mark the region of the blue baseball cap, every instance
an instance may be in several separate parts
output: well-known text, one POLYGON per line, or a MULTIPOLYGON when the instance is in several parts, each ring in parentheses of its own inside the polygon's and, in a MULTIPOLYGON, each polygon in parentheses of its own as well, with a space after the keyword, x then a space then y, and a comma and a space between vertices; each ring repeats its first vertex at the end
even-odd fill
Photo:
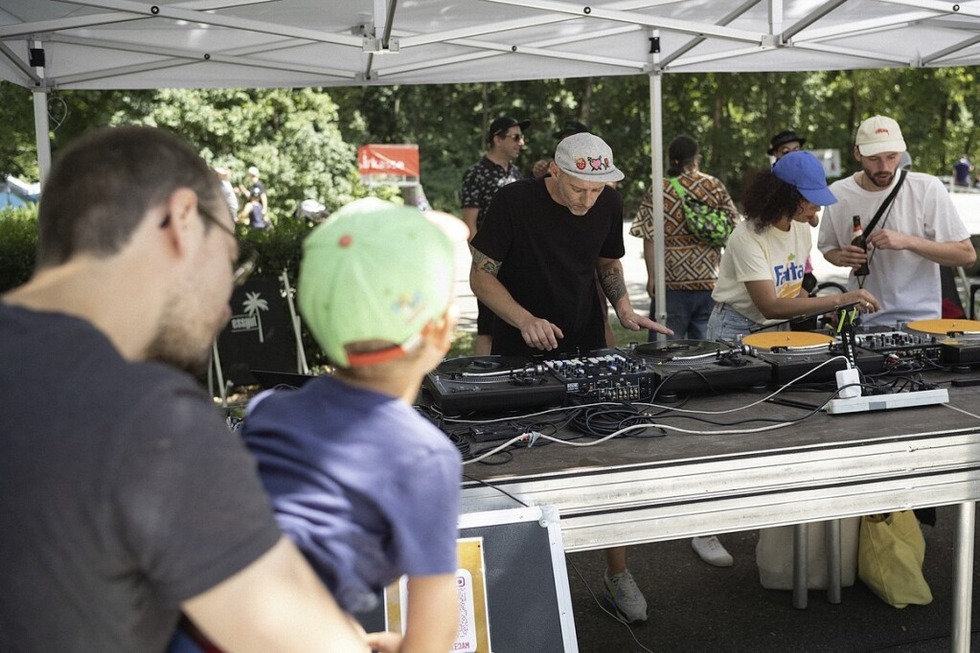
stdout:
POLYGON ((778 160, 772 168, 773 173, 780 180, 793 186, 811 203, 821 206, 826 206, 836 203, 837 199, 829 189, 826 180, 824 168, 818 159, 808 151, 795 151, 787 154, 778 160))

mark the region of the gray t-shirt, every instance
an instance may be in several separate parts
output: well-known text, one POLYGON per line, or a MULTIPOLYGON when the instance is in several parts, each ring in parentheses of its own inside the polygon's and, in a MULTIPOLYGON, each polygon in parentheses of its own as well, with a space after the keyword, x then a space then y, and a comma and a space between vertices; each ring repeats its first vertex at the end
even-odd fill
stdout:
POLYGON ((281 536, 249 455, 193 380, 161 364, 125 362, 102 334, 85 321, 59 314, 39 313, 0 304, 0 525, 0 651, 163 651, 179 617, 179 605, 235 574, 270 549, 281 536))

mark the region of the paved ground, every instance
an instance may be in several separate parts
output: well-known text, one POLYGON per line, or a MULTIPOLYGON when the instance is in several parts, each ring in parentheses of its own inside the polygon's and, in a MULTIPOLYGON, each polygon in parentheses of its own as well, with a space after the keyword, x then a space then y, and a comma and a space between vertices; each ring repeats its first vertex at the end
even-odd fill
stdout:
MULTIPOLYGON (((896 609, 879 600, 860 581, 843 591, 840 605, 828 604, 823 591, 810 591, 807 610, 793 609, 790 591, 763 590, 759 582, 755 559, 756 530, 720 536, 736 560, 732 568, 713 568, 701 562, 690 548, 688 539, 633 547, 630 551, 630 566, 649 602, 650 619, 629 629, 606 614, 591 594, 601 592, 602 556, 598 551, 566 555, 579 650, 583 653, 630 653, 642 651, 702 652, 808 652, 831 653, 854 652, 928 653, 951 650, 952 555, 956 516, 954 507, 940 508, 937 527, 923 527, 927 548, 924 573, 934 595, 933 604, 896 609)), ((974 601, 972 650, 980 650, 976 629, 980 615, 974 601)))

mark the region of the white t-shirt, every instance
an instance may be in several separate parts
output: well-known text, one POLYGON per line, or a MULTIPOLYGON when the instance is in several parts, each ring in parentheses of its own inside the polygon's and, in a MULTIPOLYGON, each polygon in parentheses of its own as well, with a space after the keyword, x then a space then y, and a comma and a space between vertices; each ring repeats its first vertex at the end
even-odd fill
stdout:
MULTIPOLYGON (((877 297, 882 305, 881 311, 864 315, 861 321, 867 325, 895 326, 897 322, 940 318, 941 314, 941 286, 939 265, 910 251, 902 250, 870 250, 869 272, 863 287, 877 297)), ((970 234, 958 214, 944 185, 936 177, 911 171, 891 204, 874 229, 883 228, 937 242, 958 242, 969 238, 970 234)), ((898 179, 897 173, 891 187, 875 192, 870 192, 860 187, 853 176, 835 182, 830 188, 839 202, 825 208, 819 229, 818 246, 822 253, 845 246, 851 242, 853 227, 852 216, 859 215, 865 228, 898 179)), ((851 289, 857 288, 857 278, 851 272, 848 284, 851 289)))
POLYGON ((792 221, 790 230, 785 232, 773 226, 766 227, 760 234, 756 232, 751 221, 738 223, 730 237, 722 257, 718 281, 711 297, 717 302, 728 304, 742 315, 760 324, 773 324, 783 320, 766 319, 752 301, 744 283, 752 281, 773 280, 777 297, 797 297, 801 292, 806 260, 811 247, 811 227, 806 223, 792 221))

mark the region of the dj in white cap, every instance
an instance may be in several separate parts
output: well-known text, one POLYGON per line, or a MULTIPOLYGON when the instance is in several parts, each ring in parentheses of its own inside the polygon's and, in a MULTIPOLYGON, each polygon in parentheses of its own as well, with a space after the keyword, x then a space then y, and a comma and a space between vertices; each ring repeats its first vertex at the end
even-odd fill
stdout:
POLYGON ((849 276, 850 288, 864 287, 881 301, 881 311, 863 317, 864 325, 895 326, 897 322, 942 318, 942 296, 939 266, 970 266, 977 260, 969 232, 960 218, 943 183, 933 176, 917 172, 898 173, 906 144, 898 123, 890 117, 877 115, 862 121, 855 138, 854 155, 861 167, 860 171, 831 185, 830 189, 839 201, 826 208, 820 227, 818 247, 830 263, 856 270, 867 260, 870 273, 865 277, 849 276), (861 248, 851 245, 854 217, 858 215, 869 246, 866 254, 861 248), (881 213, 879 220, 869 229, 872 219, 891 195, 891 201, 881 213))
POLYGON ((610 147, 597 135, 580 132, 559 142, 547 178, 516 182, 500 189, 491 202, 483 226, 471 242, 474 258, 469 281, 477 298, 490 306, 498 317, 493 327, 493 354, 514 355, 581 353, 605 347, 603 308, 594 290, 596 275, 624 327, 634 331, 649 329, 667 334, 670 330, 636 313, 631 306, 620 259, 625 253, 622 237, 622 197, 608 184, 622 180, 624 175, 615 165, 610 147))
MULTIPOLYGON (((500 189, 493 197, 483 223, 471 242, 473 258, 469 282, 476 297, 490 307, 497 317, 493 324, 491 353, 509 356, 527 356, 535 354, 585 354, 605 347, 606 308, 595 288, 597 278, 623 326, 634 331, 651 330, 671 335, 670 329, 636 313, 631 305, 620 258, 624 255, 622 197, 609 184, 623 179, 623 174, 615 165, 609 144, 589 132, 571 135, 559 142, 547 177, 514 182, 500 189)), ((647 602, 626 567, 626 548, 618 547, 605 550, 607 567, 604 582, 608 597, 624 620, 633 622, 647 619, 647 602)))

